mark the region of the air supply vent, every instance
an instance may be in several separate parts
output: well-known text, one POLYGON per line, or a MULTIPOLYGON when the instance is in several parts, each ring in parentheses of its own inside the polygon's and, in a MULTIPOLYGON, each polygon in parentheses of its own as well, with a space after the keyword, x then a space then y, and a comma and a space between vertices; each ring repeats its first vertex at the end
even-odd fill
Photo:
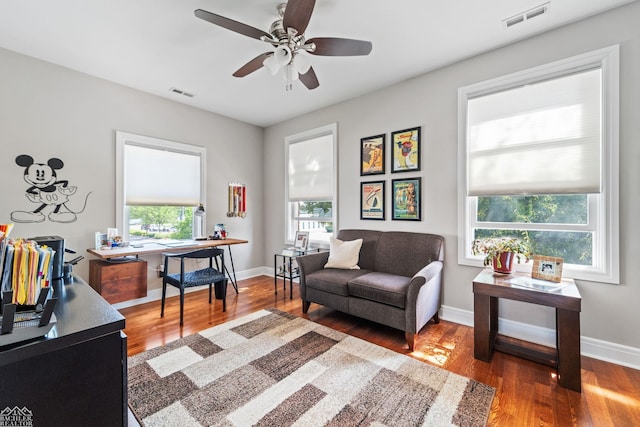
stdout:
POLYGON ((540 5, 505 19, 502 21, 504 28, 509 28, 513 26, 524 22, 547 13, 550 7, 550 2, 547 2, 540 5))
POLYGON ((170 92, 192 98, 196 95, 174 87, 172 87, 171 89, 170 87, 170 92))

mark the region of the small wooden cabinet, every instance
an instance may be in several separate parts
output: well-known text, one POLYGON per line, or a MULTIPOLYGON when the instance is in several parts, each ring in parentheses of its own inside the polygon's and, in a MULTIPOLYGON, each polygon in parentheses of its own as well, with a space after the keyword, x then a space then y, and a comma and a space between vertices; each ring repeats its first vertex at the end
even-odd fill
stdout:
POLYGON ((116 303, 133 299, 145 297, 147 294, 147 261, 137 259, 127 262, 116 263, 100 260, 90 260, 90 267, 89 284, 110 303, 116 303))

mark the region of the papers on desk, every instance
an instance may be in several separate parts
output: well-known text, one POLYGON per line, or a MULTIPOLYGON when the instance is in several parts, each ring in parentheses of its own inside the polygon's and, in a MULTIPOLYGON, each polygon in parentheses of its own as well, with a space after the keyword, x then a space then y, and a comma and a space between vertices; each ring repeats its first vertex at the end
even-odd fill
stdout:
POLYGON ((158 244, 169 247, 195 246, 198 243, 192 240, 178 240, 164 239, 162 240, 157 241, 158 244))
MULTIPOLYGON (((12 303, 19 305, 34 305, 37 300, 42 288, 49 287, 52 279, 54 250, 45 245, 41 246, 34 241, 22 239, 11 241, 4 239, 0 243, 2 255, 0 262, 0 291, 5 292, 12 292, 12 303)), ((3 300, 3 304, 9 303, 3 300)))
POLYGON ((505 281, 516 286, 526 288, 547 292, 554 292, 568 285, 562 283, 558 283, 536 279, 529 277, 517 277, 505 281))

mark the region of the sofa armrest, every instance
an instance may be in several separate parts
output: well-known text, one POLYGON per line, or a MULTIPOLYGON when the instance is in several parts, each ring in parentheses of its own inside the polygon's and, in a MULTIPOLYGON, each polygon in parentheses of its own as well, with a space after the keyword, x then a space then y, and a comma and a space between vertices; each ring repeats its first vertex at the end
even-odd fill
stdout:
POLYGON ((305 276, 319 270, 323 269, 329 258, 329 251, 315 253, 296 257, 296 259, 300 273, 299 277, 300 283, 300 291, 302 299, 306 302, 306 287, 305 276))
POLYGON ((416 333, 437 313, 440 307, 441 280, 443 267, 443 261, 433 261, 416 273, 411 280, 407 294, 406 309, 406 318, 407 332, 416 333))

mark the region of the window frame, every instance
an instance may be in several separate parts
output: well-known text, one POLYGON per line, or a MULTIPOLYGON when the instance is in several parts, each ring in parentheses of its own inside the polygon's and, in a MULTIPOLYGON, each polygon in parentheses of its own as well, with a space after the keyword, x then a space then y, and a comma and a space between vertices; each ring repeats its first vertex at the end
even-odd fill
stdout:
MULTIPOLYGON (((589 69, 600 68, 602 72, 602 127, 601 131, 602 143, 601 152, 602 182, 602 193, 588 195, 589 217, 588 226, 579 226, 580 230, 575 230, 575 226, 545 225, 544 230, 559 229, 577 231, 593 230, 593 263, 590 267, 568 264, 563 267, 563 275, 570 278, 608 283, 619 283, 619 177, 618 173, 619 157, 619 45, 613 45, 608 47, 489 80, 458 88, 458 264, 483 267, 483 256, 474 256, 471 252, 471 244, 474 228, 479 224, 483 228, 501 227, 503 223, 476 223, 477 197, 467 195, 467 101, 472 98, 506 90, 540 81, 564 76, 589 69)), ((526 272, 531 272, 531 263, 517 265, 516 270, 526 272)), ((505 223, 510 228, 518 228, 518 224, 512 223, 505 223)), ((525 224, 519 228, 533 228, 536 225, 525 224)))
MULTIPOLYGON (((331 233, 333 236, 338 228, 338 157, 337 153, 338 147, 338 142, 337 123, 334 123, 285 137, 284 151, 285 165, 284 200, 285 223, 284 226, 284 240, 286 245, 293 245, 296 231, 294 224, 298 219, 294 217, 295 213, 294 202, 289 201, 289 146, 299 142, 329 135, 332 135, 333 157, 332 184, 332 216, 333 232, 331 233)), ((315 240, 310 240, 309 244, 322 247, 328 245, 328 242, 315 240)))
POLYGON ((116 227, 125 241, 129 241, 129 212, 126 203, 126 185, 124 173, 125 169, 125 145, 130 144, 153 149, 159 149, 191 154, 199 156, 200 160, 200 202, 206 207, 206 149, 205 147, 135 134, 126 132, 116 131, 116 227))

